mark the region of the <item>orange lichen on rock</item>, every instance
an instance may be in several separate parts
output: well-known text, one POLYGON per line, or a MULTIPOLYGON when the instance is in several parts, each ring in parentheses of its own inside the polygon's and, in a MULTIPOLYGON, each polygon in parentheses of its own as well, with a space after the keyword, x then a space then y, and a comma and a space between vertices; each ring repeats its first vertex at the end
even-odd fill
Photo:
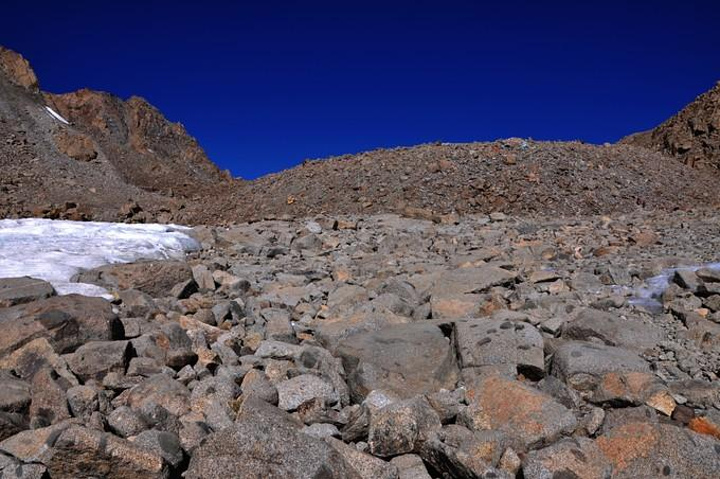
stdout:
POLYGON ((712 436, 720 440, 720 427, 704 417, 697 417, 690 420, 688 427, 692 430, 698 433, 712 436))
POLYGON ((635 459, 647 457, 651 454, 658 442, 659 436, 658 431, 653 424, 634 422, 615 428, 608 434, 597 439, 596 443, 613 464, 617 470, 623 470, 635 459))

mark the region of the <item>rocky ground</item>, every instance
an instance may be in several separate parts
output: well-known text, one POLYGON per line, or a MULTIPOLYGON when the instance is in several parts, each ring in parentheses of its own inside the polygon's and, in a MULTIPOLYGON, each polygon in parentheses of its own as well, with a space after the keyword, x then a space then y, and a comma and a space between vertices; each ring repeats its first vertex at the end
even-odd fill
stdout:
POLYGON ((548 219, 496 215, 444 216, 424 220, 393 215, 331 216, 194 229, 204 248, 183 261, 109 266, 82 273, 78 279, 112 289, 115 300, 55 295, 47 283, 26 279, 0 280, 0 425, 0 468, 2 477, 211 478, 642 478, 715 478, 720 466, 720 271, 709 269, 677 272, 657 304, 637 301, 637 291, 668 266, 705 264, 720 261, 720 213, 703 211, 548 219))

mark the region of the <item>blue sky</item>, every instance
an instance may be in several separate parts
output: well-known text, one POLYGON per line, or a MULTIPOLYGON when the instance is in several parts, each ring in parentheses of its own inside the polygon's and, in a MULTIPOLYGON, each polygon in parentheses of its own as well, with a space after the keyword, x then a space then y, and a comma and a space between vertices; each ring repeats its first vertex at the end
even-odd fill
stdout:
POLYGON ((32 63, 46 91, 63 92, 85 87, 111 92, 125 98, 135 94, 146 98, 174 121, 181 121, 217 164, 246 179, 290 167, 304 160, 372 149, 437 141, 483 141, 512 136, 540 139, 579 139, 600 144, 657 125, 720 79, 720 1, 549 2, 527 1, 380 1, 148 2, 33 2, 5 0, 0 43, 23 53, 32 63))

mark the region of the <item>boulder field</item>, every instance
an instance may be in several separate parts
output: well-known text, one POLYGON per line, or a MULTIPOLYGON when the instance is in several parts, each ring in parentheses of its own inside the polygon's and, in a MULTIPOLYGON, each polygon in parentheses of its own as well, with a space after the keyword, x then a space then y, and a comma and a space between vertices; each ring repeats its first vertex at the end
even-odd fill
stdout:
POLYGON ((485 478, 715 478, 720 468, 720 271, 706 266, 718 261, 720 214, 707 212, 649 213, 547 220, 492 214, 419 219, 395 215, 327 216, 216 227, 196 227, 192 234, 203 246, 183 261, 107 266, 81 273, 77 279, 108 288, 114 300, 71 295, 58 297, 50 284, 27 278, 0 279, 0 476, 30 478, 347 478, 370 479, 485 478), (648 295, 648 288, 663 273, 668 284, 648 295))

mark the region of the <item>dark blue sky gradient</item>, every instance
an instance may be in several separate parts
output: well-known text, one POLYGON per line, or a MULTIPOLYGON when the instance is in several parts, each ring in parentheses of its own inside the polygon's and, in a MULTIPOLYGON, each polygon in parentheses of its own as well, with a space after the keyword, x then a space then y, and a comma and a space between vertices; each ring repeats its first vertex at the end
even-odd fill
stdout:
POLYGON ((513 136, 541 139, 579 139, 600 144, 657 125, 720 80, 720 1, 621 1, 586 2, 496 1, 329 1, 187 2, 174 1, 134 2, 72 1, 36 2, 5 0, 0 8, 0 43, 21 52, 31 61, 46 91, 63 92, 85 87, 112 92, 124 98, 134 94, 145 97, 173 121, 181 121, 219 165, 246 179, 290 167, 306 159, 430 141, 481 141, 513 136))

